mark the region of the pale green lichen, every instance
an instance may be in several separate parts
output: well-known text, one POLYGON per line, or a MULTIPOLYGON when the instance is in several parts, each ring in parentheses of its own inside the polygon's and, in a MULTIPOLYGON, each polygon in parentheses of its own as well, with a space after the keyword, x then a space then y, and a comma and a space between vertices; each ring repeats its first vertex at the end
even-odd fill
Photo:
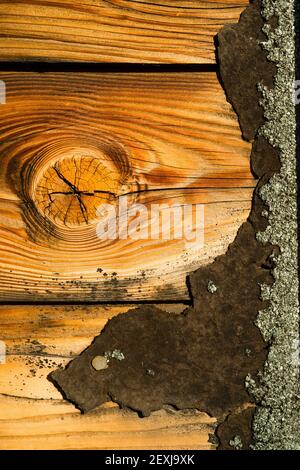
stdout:
POLYGON ((212 280, 209 280, 207 285, 207 289, 209 293, 214 294, 217 290, 217 286, 215 284, 212 280))
POLYGON ((241 439, 239 435, 235 435, 233 439, 229 441, 229 445, 235 449, 237 450, 241 450, 243 448, 243 444, 241 439))
POLYGON ((257 234, 258 240, 263 243, 269 242, 280 247, 281 254, 275 259, 276 265, 273 272, 275 280, 273 286, 262 286, 262 298, 270 300, 269 308, 259 313, 257 324, 270 347, 267 361, 256 383, 249 375, 246 380, 246 386, 255 398, 258 405, 253 424, 254 449, 283 450, 300 449, 300 392, 299 369, 299 322, 297 241, 297 186, 296 163, 296 120, 294 103, 291 91, 294 87, 295 73, 295 50, 294 7, 293 0, 263 0, 263 15, 267 20, 274 15, 278 17, 278 26, 273 32, 269 26, 264 27, 268 38, 264 45, 268 53, 269 59, 275 62, 277 66, 274 89, 269 90, 261 86, 262 102, 265 112, 266 122, 259 132, 280 150, 281 170, 260 191, 261 196, 269 206, 269 225, 264 232, 257 234))
POLYGON ((245 351, 245 353, 247 357, 251 357, 252 353, 252 350, 250 348, 246 348, 245 351))
POLYGON ((125 359, 125 357, 123 353, 118 349, 114 349, 113 351, 107 351, 103 354, 109 363, 110 359, 115 359, 121 361, 125 359))

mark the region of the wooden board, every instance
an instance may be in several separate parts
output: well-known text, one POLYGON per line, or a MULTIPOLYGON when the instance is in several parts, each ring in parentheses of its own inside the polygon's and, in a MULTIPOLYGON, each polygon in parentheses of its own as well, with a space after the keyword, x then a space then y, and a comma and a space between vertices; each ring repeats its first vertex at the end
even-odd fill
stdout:
POLYGON ((104 408, 88 415, 83 415, 71 405, 55 400, 51 401, 45 400, 37 401, 4 396, 0 396, 0 408, 1 412, 0 425, 0 450, 92 450, 171 449, 182 450, 186 449, 205 450, 212 450, 216 447, 208 441, 209 435, 214 433, 215 420, 204 413, 194 411, 178 412, 171 410, 163 410, 153 413, 150 417, 140 418, 133 412, 120 410, 116 408, 104 408))
POLYGON ((254 183, 249 164, 250 144, 242 140, 237 120, 214 73, 124 74, 1 72, 0 77, 6 84, 7 102, 1 106, 0 141, 0 254, 2 261, 0 272, 0 301, 40 301, 187 300, 186 274, 224 253, 249 213, 254 183), (167 204, 167 212, 176 207, 192 206, 191 225, 197 205, 204 205, 204 247, 201 238, 190 244, 182 237, 169 240, 150 236, 147 240, 120 239, 104 240, 97 236, 98 221, 97 206, 106 203, 119 207, 126 193, 129 199, 128 204, 142 203, 150 210, 153 204, 167 204))
MULTIPOLYGON (((105 307, 95 306, 74 306, 0 306, 0 322, 1 340, 5 342, 7 349, 6 364, 0 364, 0 450, 9 449, 211 449, 216 447, 208 442, 209 434, 213 434, 216 423, 216 419, 196 410, 175 411, 170 407, 159 411, 146 418, 141 418, 134 412, 119 409, 117 405, 109 403, 84 416, 71 404, 64 401, 59 393, 47 379, 47 374, 60 365, 64 365, 84 349, 101 330, 109 318, 128 310, 130 306, 105 307)), ((183 310, 184 305, 165 305, 160 307, 175 314, 183 310)))
POLYGON ((247 4, 248 0, 183 0, 161 0, 157 2, 130 0, 87 0, 83 3, 79 0, 28 0, 0 0, 0 36, 1 60, 10 61, 30 60, 35 61, 70 61, 148 63, 215 63, 214 36, 225 23, 237 22, 240 14, 247 4))

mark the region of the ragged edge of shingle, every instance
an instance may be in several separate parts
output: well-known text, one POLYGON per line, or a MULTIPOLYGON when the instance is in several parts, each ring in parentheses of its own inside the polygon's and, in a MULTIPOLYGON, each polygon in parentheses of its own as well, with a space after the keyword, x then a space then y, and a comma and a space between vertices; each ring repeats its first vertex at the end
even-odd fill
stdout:
MULTIPOLYGON (((261 104, 261 92, 257 84, 262 83, 268 90, 274 86, 274 78, 277 66, 268 60, 266 52, 262 47, 262 41, 267 39, 264 32, 265 21, 261 12, 262 5, 260 0, 254 0, 242 14, 239 23, 225 26, 219 33, 217 39, 221 81, 223 85, 227 98, 237 113, 244 139, 253 142, 251 158, 251 166, 254 174, 259 180, 253 198, 253 207, 248 221, 252 224, 253 234, 258 252, 262 248, 256 237, 256 233, 266 229, 268 222, 268 205, 261 199, 260 190, 280 168, 279 152, 258 131, 263 123, 265 118, 261 104)), ((254 408, 246 405, 242 408, 233 410, 221 421, 216 433, 219 439, 219 449, 247 449, 253 444, 252 427, 254 408)), ((274 249, 267 263, 261 263, 262 268, 271 269, 275 255, 279 253, 278 244, 264 244, 274 249)), ((254 322, 258 313, 257 305, 250 305, 249 320, 254 322)), ((277 17, 273 15, 268 18, 269 29, 274 29, 277 24, 277 17)), ((267 284, 270 289, 274 281, 273 277, 267 284)), ((260 267, 259 258, 257 257, 255 263, 260 267)), ((261 284, 258 275, 256 283, 261 284)), ((249 293, 246 297, 248 302, 249 293)))
POLYGON ((253 449, 282 450, 300 449, 300 391, 299 368, 299 303, 298 258, 297 195, 296 134, 296 117, 293 93, 295 76, 295 51, 294 4, 293 0, 263 0, 263 15, 267 19, 275 15, 278 17, 278 26, 273 30, 265 26, 264 30, 268 38, 264 45, 270 60, 276 64, 275 87, 271 90, 261 87, 263 97, 262 102, 266 121, 260 130, 260 135, 271 143, 275 147, 279 149, 281 165, 280 173, 275 174, 260 190, 260 196, 269 207, 269 224, 265 231, 258 233, 257 237, 260 242, 276 244, 280 247, 280 254, 276 255, 273 273, 275 280, 272 286, 262 286, 262 295, 269 303, 269 307, 259 313, 257 324, 269 346, 268 358, 259 375, 259 380, 255 381, 250 375, 246 380, 249 390, 255 398, 257 405, 253 423, 254 441, 253 449))

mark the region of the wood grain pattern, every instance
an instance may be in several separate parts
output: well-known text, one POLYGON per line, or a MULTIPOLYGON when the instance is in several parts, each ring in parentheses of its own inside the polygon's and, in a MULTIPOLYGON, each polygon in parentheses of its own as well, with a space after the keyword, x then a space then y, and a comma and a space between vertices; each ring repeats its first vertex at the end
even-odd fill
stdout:
POLYGON ((242 140, 236 116, 227 102, 216 75, 212 73, 164 74, 122 74, 1 72, 0 78, 6 82, 7 102, 1 106, 0 231, 0 301, 45 301, 180 300, 189 299, 186 283, 186 274, 224 252, 249 214, 254 183, 249 164, 250 144, 242 140), (99 218, 95 208, 102 203, 112 203, 118 209, 126 193, 130 203, 142 203, 150 210, 152 204, 168 204, 167 210, 171 215, 171 206, 191 206, 193 210, 188 219, 192 225, 197 204, 204 204, 205 227, 203 248, 200 240, 189 244, 183 237, 166 241, 162 235, 145 240, 126 239, 104 240, 99 238, 96 231, 99 218))
MULTIPOLYGON (((66 363, 84 349, 101 330, 109 318, 128 310, 131 306, 93 306, 0 306, 0 322, 1 340, 5 342, 7 347, 6 364, 0 364, 0 450, 9 449, 214 449, 213 445, 208 442, 209 434, 213 434, 217 419, 195 410, 176 411, 169 407, 154 413, 149 418, 139 418, 136 413, 119 409, 117 405, 108 402, 94 412, 83 415, 71 404, 64 401, 59 393, 47 379, 47 375, 55 368, 66 363)), ((165 305, 160 307, 175 314, 183 310, 184 305, 165 305)))
POLYGON ((214 450, 215 446, 208 441, 209 435, 214 433, 215 420, 204 413, 194 411, 178 412, 171 410, 161 410, 146 418, 139 418, 135 413, 114 408, 100 409, 88 415, 82 415, 70 405, 56 400, 50 401, 46 400, 36 401, 4 396, 0 396, 0 407, 1 411, 0 426, 0 450, 92 450, 171 449, 182 450, 186 449, 205 450, 214 450))
POLYGON ((70 61, 146 63, 215 63, 214 37, 224 24, 236 22, 240 14, 247 4, 248 0, 160 0, 155 2, 132 0, 87 0, 83 3, 79 0, 66 0, 62 1, 52 0, 0 0, 0 34, 1 60, 12 61, 24 60, 43 61, 70 61))

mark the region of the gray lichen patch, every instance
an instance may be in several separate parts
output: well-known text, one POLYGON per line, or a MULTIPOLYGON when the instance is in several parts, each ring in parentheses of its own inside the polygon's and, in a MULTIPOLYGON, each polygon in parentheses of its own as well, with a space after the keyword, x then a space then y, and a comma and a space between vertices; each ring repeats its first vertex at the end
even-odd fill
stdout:
POLYGON ((271 178, 270 182, 261 188, 260 195, 269 207, 269 224, 265 231, 257 235, 259 242, 277 244, 280 248, 280 252, 275 261, 276 265, 273 271, 275 282, 272 286, 262 286, 262 296, 269 301, 269 307, 259 313, 257 323, 265 339, 270 345, 268 358, 257 382, 248 376, 247 385, 259 404, 254 420, 253 427, 255 442, 254 449, 300 449, 300 400, 299 357, 295 361, 295 353, 299 339, 299 322, 297 240, 297 184, 296 161, 296 119, 292 93, 295 77, 295 55, 294 4, 293 0, 263 0, 263 15, 268 19, 275 15, 278 17, 278 27, 274 30, 267 26, 264 28, 268 38, 264 45, 270 60, 276 63, 277 69, 274 89, 270 90, 260 86, 263 96, 262 103, 264 107, 266 120, 259 133, 280 151, 281 170, 271 178))
POLYGON ((108 363, 110 359, 115 359, 119 361, 121 361, 125 359, 125 357, 123 353, 119 349, 115 349, 112 351, 106 351, 104 354, 104 355, 108 363))
POLYGON ((235 435, 233 439, 229 441, 230 446, 237 450, 241 450, 243 448, 243 444, 241 439, 239 435, 235 435))
POLYGON ((207 290, 212 294, 213 294, 217 291, 217 287, 213 281, 211 280, 209 280, 207 286, 207 290))

